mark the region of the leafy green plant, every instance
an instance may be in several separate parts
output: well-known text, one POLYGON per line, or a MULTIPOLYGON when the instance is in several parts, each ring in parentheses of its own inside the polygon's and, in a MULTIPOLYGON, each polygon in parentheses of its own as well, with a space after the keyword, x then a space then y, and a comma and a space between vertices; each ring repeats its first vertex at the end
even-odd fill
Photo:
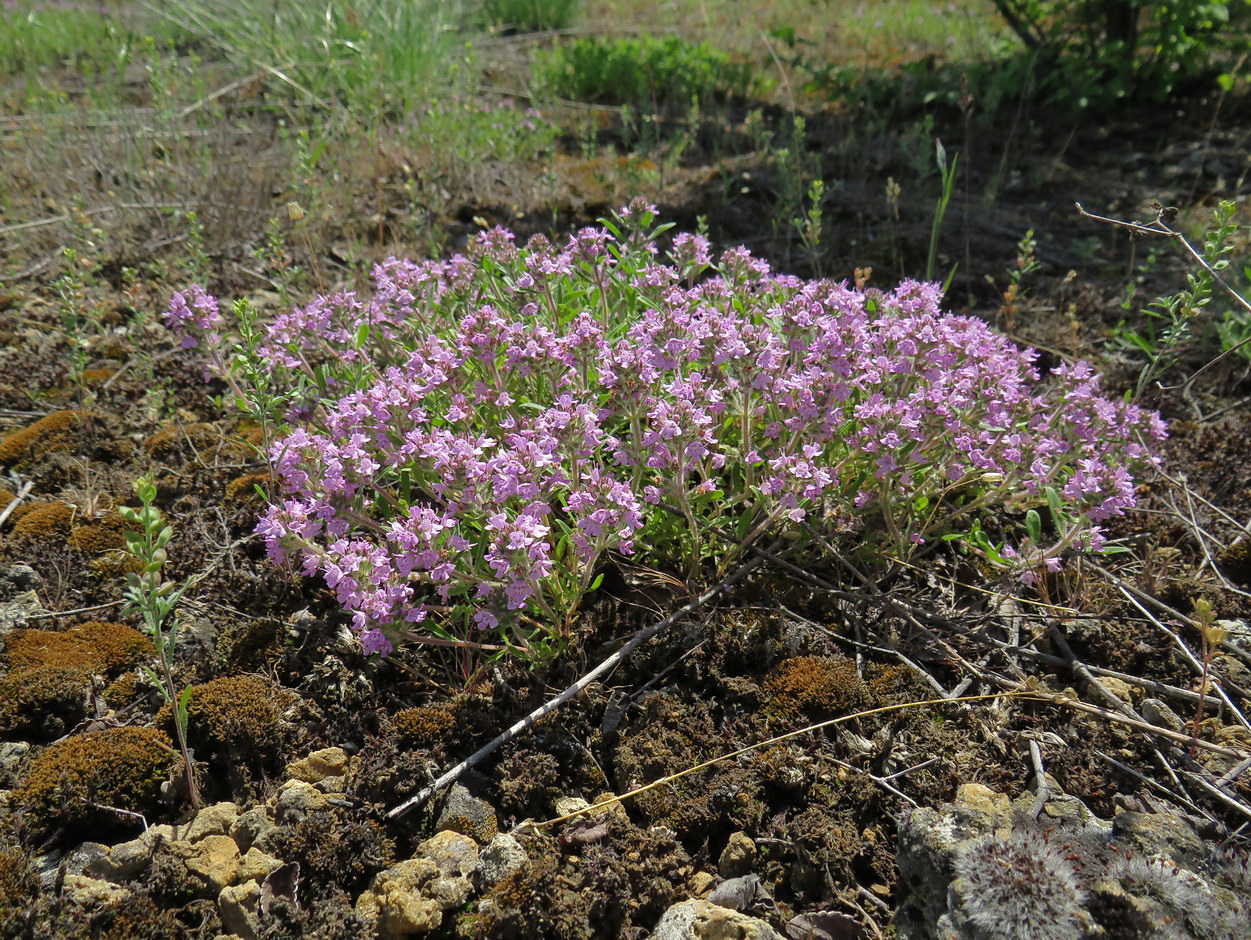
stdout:
POLYGON ((617 38, 589 37, 558 45, 537 57, 534 68, 537 84, 542 93, 576 100, 611 105, 626 105, 645 114, 684 113, 693 99, 706 103, 719 94, 745 94, 752 85, 752 70, 748 64, 732 62, 726 54, 705 43, 695 44, 675 36, 646 36, 617 38))
POLYGON ((166 549, 174 533, 154 504, 157 492, 153 477, 149 474, 134 481, 133 488, 141 508, 118 507, 122 518, 136 529, 125 533, 126 551, 139 563, 140 571, 127 574, 128 585, 125 594, 128 609, 140 616, 157 652, 159 671, 146 670, 149 678, 165 700, 174 706, 175 730, 183 760, 186 783, 193 807, 198 810, 200 805, 191 752, 187 743, 187 707, 192 687, 186 686, 178 693, 173 671, 173 662, 178 630, 177 606, 187 588, 163 579, 163 569, 168 557, 166 549))
POLYGON ((1040 59, 1039 73, 1052 95, 1074 105, 1106 108, 1127 97, 1141 97, 1157 101, 1163 100, 1183 82, 1207 74, 1216 75, 1222 54, 1247 48, 1245 26, 1251 5, 1243 0, 1025 0, 994 0, 995 7, 1029 52, 1040 59))
MULTIPOLYGON (((1211 302, 1218 283, 1242 302, 1243 312, 1227 315, 1227 320, 1237 324, 1251 322, 1251 308, 1220 276, 1230 265, 1229 255, 1233 248, 1232 237, 1239 227, 1234 218, 1236 207, 1234 202, 1225 200, 1215 208, 1210 225, 1202 232, 1203 248, 1201 252, 1172 227, 1177 210, 1160 208, 1158 218, 1147 225, 1130 225, 1141 234, 1169 237, 1181 242, 1199 266, 1187 274, 1185 288, 1173 294, 1159 297, 1141 312, 1148 318, 1140 325, 1119 324, 1114 335, 1117 342, 1141 351, 1147 358, 1132 392, 1137 399, 1154 380, 1177 362, 1188 349, 1208 345, 1215 347, 1215 339, 1232 340, 1243 331, 1240 326, 1226 326, 1224 334, 1216 327, 1197 326, 1200 315, 1211 302), (1213 334, 1216 338, 1205 341, 1204 337, 1213 334)), ((1229 342, 1225 351, 1232 351, 1238 344, 1229 342)))

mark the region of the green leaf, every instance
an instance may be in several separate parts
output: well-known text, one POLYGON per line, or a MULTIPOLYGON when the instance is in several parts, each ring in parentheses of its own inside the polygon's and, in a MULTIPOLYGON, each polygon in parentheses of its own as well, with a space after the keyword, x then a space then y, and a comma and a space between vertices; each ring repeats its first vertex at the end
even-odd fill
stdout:
POLYGON ((189 685, 182 690, 177 703, 177 722, 185 739, 188 723, 188 707, 192 692, 192 687, 189 685))
POLYGON ((1030 509, 1026 514, 1026 527, 1028 535, 1032 543, 1036 546, 1040 545, 1042 540, 1042 532, 1041 517, 1037 511, 1030 509))

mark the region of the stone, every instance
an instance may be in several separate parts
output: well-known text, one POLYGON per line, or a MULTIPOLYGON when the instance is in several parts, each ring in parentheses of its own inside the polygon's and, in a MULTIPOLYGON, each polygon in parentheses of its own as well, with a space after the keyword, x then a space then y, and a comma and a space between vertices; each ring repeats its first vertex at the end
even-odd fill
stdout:
POLYGON ((86 842, 66 854, 60 863, 69 874, 84 874, 94 877, 100 877, 99 870, 105 866, 111 854, 110 847, 100 843, 86 842))
POLYGON ((761 907, 768 908, 774 906, 772 898, 761 882, 759 876, 751 874, 725 880, 709 893, 706 900, 710 903, 735 911, 747 911, 761 907))
POLYGON ((126 882, 138 877, 150 864, 158 844, 172 840, 174 831, 170 825, 162 824, 150 827, 138 838, 113 846, 106 855, 92 862, 86 870, 86 874, 113 882, 126 882))
POLYGON ((701 899, 691 899, 671 906, 660 919, 650 936, 652 940, 785 940, 782 936, 765 921, 715 905, 701 899))
POLYGON ((276 829, 276 825, 270 813, 266 807, 255 807, 239 815, 230 828, 229 834, 239 847, 242 852, 246 852, 263 836, 276 829))
POLYGON ((735 832, 730 837, 718 860, 718 870, 721 876, 728 879, 742 876, 751 872, 756 857, 756 846, 753 840, 742 832, 735 832))
POLYGON ((286 769, 286 775, 290 778, 303 781, 313 785, 329 777, 342 777, 346 774, 349 757, 343 749, 338 747, 330 747, 313 752, 306 757, 289 764, 286 769))
POLYGON ((31 745, 23 740, 13 742, 0 742, 0 787, 10 787, 18 782, 21 766, 31 749, 31 745))
POLYGON ((556 799, 554 804, 555 814, 558 817, 568 816, 588 809, 591 804, 585 799, 578 797, 564 796, 556 799))
POLYGON ((1097 682, 1118 699, 1132 705, 1138 692, 1134 687, 1122 680, 1113 677, 1099 676, 1097 682))
MULTIPOLYGON (((621 800, 616 800, 603 806, 596 811, 596 815, 614 819, 624 823, 630 823, 629 816, 621 800)), ((604 792, 596 795, 592 801, 592 805, 601 803, 617 795, 610 792, 604 792)))
POLYGON ((274 799, 275 819, 280 824, 293 825, 302 821, 311 813, 328 808, 327 797, 304 780, 290 780, 282 786, 274 799))
POLYGON ((499 833, 479 852, 477 866, 472 880, 479 891, 486 892, 507 876, 521 870, 528 861, 528 857, 523 847, 513 835, 506 833, 499 833))
POLYGON ((237 844, 228 836, 212 835, 194 843, 179 841, 170 843, 168 849, 183 860, 187 869, 203 881, 215 897, 225 887, 236 882, 240 863, 240 855, 237 844))
POLYGON ((440 901, 424 895, 423 888, 440 877, 438 866, 428 858, 415 858, 400 863, 376 875, 369 888, 358 897, 355 906, 355 913, 374 929, 370 932, 380 940, 396 940, 417 933, 425 933, 438 928, 442 923, 444 906, 440 901))
POLYGON ((992 790, 984 785, 977 783, 962 784, 956 789, 955 804, 960 807, 993 816, 1000 816, 1011 813, 1011 800, 1005 795, 992 790))
POLYGON ((1204 860, 1210 854, 1210 850, 1191 825, 1182 819, 1167 815, 1126 811, 1118 814, 1113 821, 1113 839, 1137 855, 1165 857, 1192 867, 1204 860))
POLYGON ((472 796, 464 786, 454 785, 448 793, 435 826, 436 830, 450 830, 461 833, 470 837, 480 844, 487 842, 498 833, 498 823, 494 809, 485 801, 472 796))
POLYGON ((415 855, 428 858, 436 863, 444 875, 460 877, 469 877, 477 866, 479 851, 477 843, 471 838, 463 834, 450 830, 445 830, 437 833, 417 846, 415 855))
POLYGON ((234 802, 222 802, 202 808, 182 834, 183 841, 194 842, 211 835, 229 835, 239 813, 239 807, 234 802))
POLYGON ((79 874, 66 874, 63 880, 61 897, 77 905, 89 907, 104 907, 122 904, 131 895, 128 890, 107 881, 79 874))
POLYGON ((262 893, 261 886, 254 880, 249 880, 239 884, 223 888, 218 897, 218 911, 223 929, 242 940, 252 940, 256 937, 259 923, 259 904, 262 893))
POLYGON ((690 879, 689 884, 692 894, 697 898, 705 898, 716 884, 717 877, 710 873, 703 871, 698 871, 690 879))
POLYGON ((241 857, 237 873, 237 880, 241 883, 251 880, 263 881, 265 877, 283 866, 283 861, 254 847, 250 847, 246 853, 241 857))
POLYGON ((36 592, 31 590, 17 594, 0 603, 0 638, 13 630, 24 627, 29 618, 37 614, 46 613, 36 592))
POLYGON ((424 894, 442 904, 444 910, 462 906, 473 893, 472 876, 477 867, 479 853, 477 844, 465 835, 448 830, 440 832, 417 846, 415 857, 428 859, 436 865, 440 875, 422 888, 424 894))

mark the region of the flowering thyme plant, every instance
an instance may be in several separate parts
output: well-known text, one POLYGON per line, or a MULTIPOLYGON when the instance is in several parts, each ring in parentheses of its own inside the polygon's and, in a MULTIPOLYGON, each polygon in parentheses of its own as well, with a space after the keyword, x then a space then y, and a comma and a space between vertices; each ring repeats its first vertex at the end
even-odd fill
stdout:
MULTIPOLYGON (((385 652, 405 633, 444 642, 503 642, 539 657, 559 648, 607 553, 638 556, 651 564, 724 567, 762 537, 809 528, 826 538, 853 535, 862 545, 904 557, 999 505, 1061 505, 1066 526, 1052 554, 1073 545, 1100 548, 1099 522, 1134 504, 1132 466, 1149 461, 1165 430, 1157 415, 1100 395, 1098 378, 1086 363, 1062 366, 1041 384, 1034 357, 978 320, 941 314, 938 286, 908 281, 888 293, 770 274, 768 265, 739 247, 713 259, 703 237, 680 233, 662 259, 653 207, 637 202, 602 227, 582 230, 558 247, 537 235, 523 248, 502 228, 480 234, 466 254, 446 261, 389 261, 376 267, 374 296, 328 295, 273 321, 255 352, 269 388, 285 387, 286 428, 269 453, 283 492, 258 524, 273 558, 295 554, 308 575, 320 574, 352 617, 366 649, 385 652)), ((194 323, 209 346, 225 330, 205 294, 177 296, 169 320, 182 335, 194 323)), ((240 359, 219 341, 214 352, 224 370, 240 359)))

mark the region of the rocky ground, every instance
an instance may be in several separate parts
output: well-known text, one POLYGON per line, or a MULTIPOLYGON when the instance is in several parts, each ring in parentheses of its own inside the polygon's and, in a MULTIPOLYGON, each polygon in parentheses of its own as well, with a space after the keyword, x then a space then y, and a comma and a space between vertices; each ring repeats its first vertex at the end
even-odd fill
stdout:
MULTIPOLYGON (((1131 554, 1067 559, 1063 572, 1029 588, 952 549, 930 554, 923 570, 888 564, 864 570, 821 551, 761 567, 727 596, 692 610, 625 658, 619 666, 406 814, 393 813, 425 786, 706 587, 619 566, 589 607, 574 651, 539 671, 414 646, 381 660, 362 654, 325 586, 268 563, 252 530, 261 507, 260 430, 226 412, 197 360, 155 320, 175 285, 169 269, 121 258, 100 265, 81 291, 100 316, 81 377, 69 372, 74 347, 62 329, 63 292, 38 272, 0 284, 0 889, 2 937, 451 937, 654 938, 1239 937, 1251 935, 1251 886, 1243 828, 1251 818, 1251 626, 1251 421, 1238 368, 1214 369, 1188 392, 1153 393, 1172 424, 1162 474, 1141 481, 1139 509, 1112 527, 1131 554), (192 806, 171 713, 148 674, 154 648, 121 602, 128 570, 119 506, 135 505, 130 481, 151 471, 173 533, 166 576, 186 585, 175 664, 184 684, 200 809, 192 806)), ((958 200, 947 256, 977 255, 956 280, 950 303, 986 317, 1047 354, 1096 356, 1115 389, 1133 380, 1135 361, 1103 345, 1124 291, 1122 261, 1083 262, 1083 239, 1103 239, 1108 257, 1123 259, 1124 235, 1074 219, 1069 201, 1130 218, 1151 198, 1197 205, 1240 192, 1247 163, 1246 133, 1213 129, 1198 110, 1140 117, 1125 128, 1087 125, 1010 178, 991 207, 958 200), (1043 270, 1028 302, 1003 297, 1004 276, 1026 226, 1040 228, 1043 270)), ((704 214, 723 243, 756 239, 769 188, 761 170, 727 200, 724 181, 690 169, 661 199, 664 214, 688 224, 704 214)), ((467 201, 445 219, 452 245, 483 218, 556 233, 593 220, 604 205, 569 188, 557 212, 467 201)), ((864 220, 878 189, 848 181, 825 234, 847 258, 871 260, 890 278, 894 237, 864 220)), ((246 275, 245 246, 216 246, 217 291, 247 293, 272 312, 277 298, 246 275)), ((904 208, 905 262, 928 235, 929 203, 904 208)), ((969 186, 989 185, 998 155, 988 150, 969 186)), ((1179 267, 1163 260, 1150 277, 1175 288, 1179 267)), ((811 274, 795 251, 790 268, 811 274)))

